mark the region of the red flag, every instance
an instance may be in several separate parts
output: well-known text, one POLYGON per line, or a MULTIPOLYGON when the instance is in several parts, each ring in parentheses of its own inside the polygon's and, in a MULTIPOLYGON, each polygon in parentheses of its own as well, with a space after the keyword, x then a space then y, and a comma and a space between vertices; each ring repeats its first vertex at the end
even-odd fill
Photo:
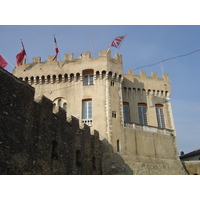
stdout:
POLYGON ((24 46, 21 40, 22 48, 24 48, 20 51, 21 52, 17 54, 16 57, 17 66, 18 66, 22 65, 22 61, 23 61, 25 54, 26 56, 26 50, 25 52, 24 46))
POLYGON ((2 56, 0 54, 0 67, 5 68, 7 65, 8 64, 2 56))

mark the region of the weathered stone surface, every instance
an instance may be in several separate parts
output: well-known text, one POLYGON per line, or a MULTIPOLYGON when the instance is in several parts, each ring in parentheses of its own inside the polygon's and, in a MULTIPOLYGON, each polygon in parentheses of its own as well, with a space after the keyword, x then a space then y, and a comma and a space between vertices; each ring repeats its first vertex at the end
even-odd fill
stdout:
POLYGON ((81 130, 79 127, 79 122, 75 117, 71 117, 70 123, 66 121, 66 112, 61 108, 54 110, 55 113, 52 112, 53 108, 53 104, 50 100, 43 96, 34 101, 34 89, 32 87, 0 68, 0 91, 1 92, 0 105, 0 174, 101 174, 102 172, 101 166, 102 158, 101 143, 98 132, 96 130, 92 136, 89 128, 86 124, 81 130), (78 159, 77 157, 77 150, 80 154, 78 159))

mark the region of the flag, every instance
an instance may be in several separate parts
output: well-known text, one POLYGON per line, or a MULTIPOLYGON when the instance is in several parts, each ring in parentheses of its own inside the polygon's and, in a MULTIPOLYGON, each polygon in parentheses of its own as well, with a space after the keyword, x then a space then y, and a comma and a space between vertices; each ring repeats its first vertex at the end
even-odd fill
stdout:
POLYGON ((0 67, 5 68, 7 65, 8 64, 2 56, 0 54, 0 67))
POLYGON ((111 46, 114 47, 119 48, 122 42, 126 35, 127 34, 120 36, 119 36, 113 40, 111 44, 109 46, 107 50, 107 52, 110 50, 111 46))
POLYGON ((17 65, 18 66, 22 65, 22 60, 23 62, 24 57, 26 54, 26 52, 24 48, 23 42, 21 41, 22 46, 22 50, 16 55, 16 59, 17 65))
POLYGON ((56 59, 59 52, 58 47, 55 36, 54 37, 54 42, 56 55, 54 56, 53 61, 56 59))

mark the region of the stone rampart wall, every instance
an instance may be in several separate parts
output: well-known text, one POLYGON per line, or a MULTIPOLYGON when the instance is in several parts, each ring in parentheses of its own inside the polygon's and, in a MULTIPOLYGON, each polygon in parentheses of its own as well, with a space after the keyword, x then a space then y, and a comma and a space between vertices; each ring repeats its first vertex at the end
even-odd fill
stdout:
POLYGON ((186 171, 189 175, 200 175, 200 161, 182 161, 182 163, 186 171))
POLYGON ((10 74, 6 71, 0 68, 0 90, 1 94, 0 103, 0 154, 1 158, 0 163, 0 174, 102 174, 101 164, 102 152, 101 147, 101 143, 98 132, 95 130, 91 133, 90 128, 86 125, 79 126, 79 122, 76 118, 72 117, 67 121, 65 112, 61 107, 53 109, 53 105, 51 101, 45 97, 42 96, 34 101, 34 88, 10 74))

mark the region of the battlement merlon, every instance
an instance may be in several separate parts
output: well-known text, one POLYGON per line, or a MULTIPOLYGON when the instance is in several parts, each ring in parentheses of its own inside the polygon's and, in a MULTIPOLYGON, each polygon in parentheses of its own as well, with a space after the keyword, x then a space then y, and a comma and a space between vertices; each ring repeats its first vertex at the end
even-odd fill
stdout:
MULTIPOLYGON (((89 60, 87 59, 99 58, 97 57, 91 57, 91 53, 88 51, 86 52, 82 52, 78 58, 75 58, 74 59, 74 54, 72 53, 68 54, 64 54, 64 61, 74 61, 72 60, 76 61, 78 59, 78 60, 82 59, 80 60, 86 60, 84 59, 89 60)), ((102 50, 102 52, 100 49, 99 53, 99 57, 104 57, 109 58, 113 60, 115 60, 119 62, 122 62, 122 55, 116 54, 115 54, 114 58, 111 58, 111 52, 109 51, 107 52, 106 50, 102 50)), ((42 62, 41 59, 41 57, 33 57, 32 59, 32 63, 37 63, 42 62)), ((50 62, 53 61, 54 56, 48 56, 47 62, 48 61, 50 62)))
POLYGON ((18 76, 29 75, 29 71, 32 76, 39 76, 38 72, 43 72, 43 75, 50 72, 55 73, 55 71, 67 71, 67 73, 76 73, 88 68, 89 69, 94 69, 94 71, 112 71, 118 74, 122 74, 123 73, 122 66, 122 55, 115 54, 115 58, 111 58, 111 53, 110 51, 102 50, 104 51, 99 51, 99 56, 97 57, 91 57, 90 51, 86 52, 82 52, 77 58, 74 58, 74 54, 72 53, 68 54, 64 54, 64 60, 60 61, 53 61, 54 56, 48 56, 48 57, 47 61, 41 62, 41 57, 37 57, 32 58, 32 63, 29 63, 18 66, 14 69, 13 74, 17 75, 18 76))
MULTIPOLYGON (((128 74, 123 74, 124 78, 134 83, 135 87, 139 87, 137 88, 148 90, 148 89, 152 90, 169 91, 167 92, 171 94, 171 91, 169 75, 164 73, 162 74, 162 78, 158 78, 157 73, 155 72, 151 72, 151 76, 147 76, 146 73, 146 71, 139 71, 140 74, 139 75, 135 75, 135 71, 129 69, 128 72, 128 74)), ((131 87, 130 85, 129 87, 131 87)), ((124 81, 125 83, 125 80, 124 81)), ((128 82, 127 83, 128 85, 128 82)))

